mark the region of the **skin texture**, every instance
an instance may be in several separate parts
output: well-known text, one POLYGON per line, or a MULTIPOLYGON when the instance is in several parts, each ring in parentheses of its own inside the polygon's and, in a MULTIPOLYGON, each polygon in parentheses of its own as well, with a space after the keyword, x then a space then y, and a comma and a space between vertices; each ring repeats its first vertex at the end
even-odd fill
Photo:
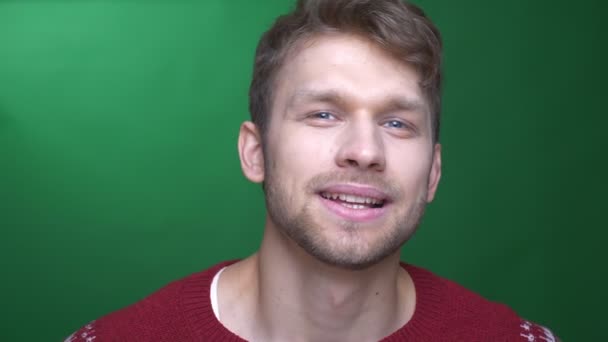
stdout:
POLYGON ((253 123, 244 122, 239 137, 239 151, 243 173, 252 182, 264 182, 268 212, 262 244, 258 253, 226 269, 220 279, 218 291, 221 321, 227 328, 246 339, 256 341, 364 341, 377 340, 397 330, 411 318, 415 307, 415 290, 410 277, 399 265, 399 248, 414 232, 428 202, 433 200, 441 172, 441 148, 432 139, 432 126, 427 104, 418 85, 419 77, 411 67, 398 61, 365 39, 345 34, 323 34, 300 44, 279 72, 268 131, 264 141, 253 123), (343 192, 382 199, 382 208, 353 208, 323 197, 328 192, 343 192))

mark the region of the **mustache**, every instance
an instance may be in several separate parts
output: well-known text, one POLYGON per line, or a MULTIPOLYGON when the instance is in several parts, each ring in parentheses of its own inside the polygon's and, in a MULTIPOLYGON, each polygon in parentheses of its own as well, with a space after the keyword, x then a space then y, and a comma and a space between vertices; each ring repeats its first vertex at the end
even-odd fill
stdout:
POLYGON ((347 172, 333 171, 320 174, 313 177, 307 182, 307 190, 311 193, 315 193, 330 185, 338 183, 354 183, 373 187, 385 193, 390 199, 395 200, 399 199, 402 196, 403 192, 399 186, 379 175, 369 172, 358 172, 354 173, 351 171, 347 172))

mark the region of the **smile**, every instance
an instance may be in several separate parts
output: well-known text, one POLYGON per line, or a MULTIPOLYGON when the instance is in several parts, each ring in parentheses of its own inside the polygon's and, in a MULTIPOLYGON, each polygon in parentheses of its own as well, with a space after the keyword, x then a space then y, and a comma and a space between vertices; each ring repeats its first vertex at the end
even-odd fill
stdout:
POLYGON ((330 200, 352 209, 380 208, 384 205, 384 200, 372 197, 368 197, 360 196, 349 194, 339 193, 321 192, 320 195, 325 199, 330 200))
POLYGON ((387 195, 375 188, 364 186, 341 184, 327 187, 318 192, 319 197, 324 206, 329 212, 343 220, 354 222, 364 222, 378 219, 386 213, 390 200, 387 195))

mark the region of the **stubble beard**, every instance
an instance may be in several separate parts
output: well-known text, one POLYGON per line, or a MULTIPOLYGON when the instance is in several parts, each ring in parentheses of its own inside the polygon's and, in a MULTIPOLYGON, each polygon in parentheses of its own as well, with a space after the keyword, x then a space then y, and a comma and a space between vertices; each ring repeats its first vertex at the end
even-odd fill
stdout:
MULTIPOLYGON (((426 190, 413 201, 409 207, 401 209, 393 206, 400 202, 391 204, 391 211, 399 211, 379 227, 364 227, 362 223, 343 221, 339 223, 340 227, 336 238, 334 222, 319 222, 313 214, 310 200, 299 211, 293 207, 291 199, 286 188, 278 177, 268 174, 264 185, 268 213, 272 221, 279 231, 293 241, 307 253, 323 263, 339 268, 351 270, 363 270, 376 264, 397 252, 416 230, 424 214, 426 203, 426 190), (377 229, 378 233, 371 240, 361 233, 362 228, 366 230, 377 229)), ((314 177, 308 184, 305 193, 311 199, 315 197, 314 189, 318 189, 321 185, 331 181, 347 181, 378 186, 391 194, 391 198, 398 199, 402 197, 403 193, 391 185, 373 175, 348 175, 333 173, 327 173, 314 177)))

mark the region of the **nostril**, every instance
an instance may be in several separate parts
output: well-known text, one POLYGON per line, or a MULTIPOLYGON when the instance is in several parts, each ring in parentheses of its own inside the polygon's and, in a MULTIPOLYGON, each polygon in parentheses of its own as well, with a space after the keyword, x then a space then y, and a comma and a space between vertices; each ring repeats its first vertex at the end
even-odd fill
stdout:
POLYGON ((352 159, 348 159, 347 161, 349 165, 350 166, 357 167, 358 165, 357 161, 356 161, 352 159))

